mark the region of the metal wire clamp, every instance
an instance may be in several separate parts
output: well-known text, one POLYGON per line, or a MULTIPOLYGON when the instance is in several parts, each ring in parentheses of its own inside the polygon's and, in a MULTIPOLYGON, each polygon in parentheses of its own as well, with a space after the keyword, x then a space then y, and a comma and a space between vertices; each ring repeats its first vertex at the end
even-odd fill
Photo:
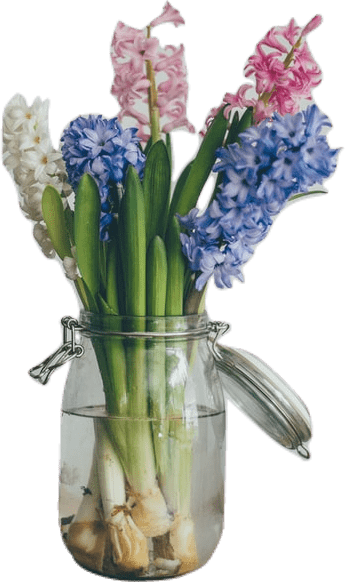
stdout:
POLYGON ((217 343, 218 339, 227 333, 230 329, 230 325, 224 322, 216 321, 212 321, 208 323, 209 336, 208 337, 208 343, 211 351, 216 361, 220 360, 221 356, 217 348, 217 343))
POLYGON ((62 317, 61 323, 63 327, 63 344, 58 349, 41 363, 29 370, 30 376, 44 385, 47 383, 52 373, 59 367, 76 357, 81 357, 84 352, 84 347, 76 342, 75 332, 80 328, 77 320, 69 316, 62 317))

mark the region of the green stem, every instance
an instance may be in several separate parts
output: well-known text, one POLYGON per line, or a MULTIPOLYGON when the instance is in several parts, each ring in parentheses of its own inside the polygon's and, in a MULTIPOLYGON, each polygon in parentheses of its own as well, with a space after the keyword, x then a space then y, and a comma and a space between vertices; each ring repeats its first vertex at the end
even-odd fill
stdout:
MULTIPOLYGON (((194 429, 187 425, 185 419, 185 389, 186 377, 183 371, 188 370, 187 357, 187 346, 185 341, 175 341, 170 341, 167 346, 169 350, 166 356, 166 389, 167 417, 169 421, 169 455, 170 463, 165 475, 164 488, 170 503, 176 512, 189 515, 190 509, 191 467, 192 444, 194 433, 194 429)), ((183 314, 183 302, 185 270, 179 235, 180 230, 177 218, 173 217, 170 223, 166 238, 168 269, 166 316, 180 316, 173 320, 169 320, 168 331, 180 331, 184 321, 180 318, 183 314)))
POLYGON ((119 259, 120 261, 117 236, 114 236, 113 240, 109 244, 109 250, 107 259, 106 274, 106 294, 107 302, 110 307, 114 312, 114 313, 119 314, 119 309, 118 284, 118 279, 119 259))
MULTIPOLYGON (((192 448, 195 429, 189 417, 187 421, 185 408, 186 398, 186 382, 188 374, 188 343, 184 341, 169 341, 169 351, 166 357, 167 407, 167 418, 169 418, 169 455, 170 463, 165 475, 164 488, 167 497, 175 512, 186 516, 190 514, 191 479, 192 463, 192 448)), ((182 331, 186 329, 182 318, 176 318, 176 321, 170 320, 168 326, 168 331, 182 331)))
MULTIPOLYGON (((129 482, 134 491, 144 493, 154 487, 156 475, 155 468, 153 446, 148 419, 148 410, 146 376, 146 364, 145 343, 143 339, 134 338, 126 340, 127 391, 128 395, 127 416, 130 420, 127 424, 126 436, 127 444, 127 462, 126 471, 129 482)), ((133 167, 129 165, 126 181, 126 195, 122 198, 119 211, 119 238, 121 246, 121 256, 125 278, 126 308, 126 314, 135 318, 135 330, 145 332, 146 299, 146 241, 144 196, 139 178, 133 167)), ((133 331, 131 328, 123 331, 133 331)))
MULTIPOLYGON (((151 60, 146 60, 146 72, 147 78, 150 83, 148 90, 148 94, 149 116, 150 120, 151 132, 152 144, 156 143, 160 138, 160 119, 159 110, 157 104, 157 91, 154 71, 151 60)), ((150 27, 147 27, 147 37, 150 38, 150 27)))
POLYGON ((205 304, 204 303, 207 286, 206 284, 203 289, 199 292, 195 287, 194 281, 190 289, 185 301, 184 308, 185 315, 189 315, 193 314, 200 313, 200 306, 205 304))
MULTIPOLYGON (((150 397, 150 415, 152 419, 152 428, 157 472, 159 477, 163 475, 168 466, 167 448, 168 426, 166 419, 166 402, 165 351, 166 347, 163 339, 147 341, 147 360, 148 382, 150 397)), ((147 315, 153 318, 148 321, 147 330, 154 332, 165 332, 165 327, 164 317, 165 313, 167 278, 167 261, 164 241, 157 235, 150 244, 147 255, 147 315)))

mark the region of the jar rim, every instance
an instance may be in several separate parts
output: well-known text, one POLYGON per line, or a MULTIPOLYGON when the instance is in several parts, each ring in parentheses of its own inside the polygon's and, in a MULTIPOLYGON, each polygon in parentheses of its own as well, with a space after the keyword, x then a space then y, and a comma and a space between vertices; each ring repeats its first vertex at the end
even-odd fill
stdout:
POLYGON ((168 337, 196 335, 200 336, 209 334, 209 329, 208 325, 209 321, 206 310, 201 314, 193 314, 181 316, 133 316, 95 313, 82 310, 79 318, 80 326, 79 331, 85 335, 109 335, 133 337, 146 337, 151 336, 168 337))

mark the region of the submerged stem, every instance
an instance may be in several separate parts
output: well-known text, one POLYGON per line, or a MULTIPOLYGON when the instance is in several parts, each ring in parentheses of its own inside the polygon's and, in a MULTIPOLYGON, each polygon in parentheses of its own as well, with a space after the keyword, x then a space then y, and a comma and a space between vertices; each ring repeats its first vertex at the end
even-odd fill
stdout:
POLYGON ((95 446, 87 489, 88 494, 84 494, 76 515, 71 524, 67 535, 66 544, 71 553, 80 564, 87 568, 102 572, 103 564, 106 548, 106 530, 103 524, 101 506, 102 508, 97 469, 97 452, 95 446))
POLYGON ((111 519, 114 509, 125 505, 126 498, 125 487, 125 479, 121 464, 109 439, 104 424, 104 419, 100 418, 94 420, 94 426, 96 439, 97 463, 98 476, 103 508, 104 516, 106 522, 111 519))
POLYGON ((145 570, 149 564, 148 544, 144 535, 134 524, 126 504, 125 477, 119 460, 109 439, 104 424, 104 419, 96 419, 95 428, 97 455, 97 463, 104 516, 110 541, 113 560, 116 565, 127 571, 145 570))
MULTIPOLYGON (((129 421, 127 422, 126 433, 127 454, 126 473, 131 490, 129 505, 134 522, 147 538, 162 535, 169 530, 171 523, 164 498, 157 484, 154 450, 148 411, 146 376, 146 353, 144 340, 135 340, 126 348, 127 360, 127 379, 130 392, 128 410, 129 421)), ((145 332, 145 321, 142 321, 143 329, 145 332)))

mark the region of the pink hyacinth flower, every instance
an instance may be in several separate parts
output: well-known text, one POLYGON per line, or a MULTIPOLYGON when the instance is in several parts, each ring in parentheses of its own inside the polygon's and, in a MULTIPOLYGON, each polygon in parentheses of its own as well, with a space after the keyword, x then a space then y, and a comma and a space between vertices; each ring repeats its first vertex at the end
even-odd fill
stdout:
POLYGON ((226 93, 223 100, 225 103, 229 103, 233 107, 238 107, 242 108, 252 106, 256 104, 256 99, 249 99, 245 94, 249 91, 253 89, 252 85, 248 84, 243 84, 238 90, 236 94, 226 93))
MULTIPOLYGON (((117 98, 121 108, 119 115, 120 120, 127 117, 133 121, 138 128, 138 136, 146 142, 150 136, 150 125, 148 99, 148 90, 150 86, 150 82, 147 77, 147 61, 151 63, 155 76, 157 97, 156 104, 159 111, 162 131, 168 133, 171 129, 184 127, 191 132, 195 132, 194 128, 187 118, 186 107, 188 94, 187 73, 184 58, 184 45, 161 47, 157 38, 145 35, 144 31, 129 27, 122 23, 118 23, 113 38, 111 49, 111 57, 114 69, 115 75, 111 91, 117 98)), ((176 26, 184 22, 178 11, 174 9, 167 2, 161 15, 151 22, 150 26, 156 26, 164 22, 173 22, 176 26)))
MULTIPOLYGON (((301 29, 296 24, 294 19, 292 18, 286 27, 274 27, 272 30, 274 35, 280 34, 283 38, 287 40, 287 41, 292 47, 296 43, 300 35, 301 29)), ((266 37, 260 42, 266 44, 266 37)))
POLYGON ((266 110, 268 118, 272 113, 272 109, 283 115, 287 113, 295 113, 299 110, 301 99, 311 100, 311 90, 318 85, 321 79, 321 71, 311 55, 304 37, 321 23, 321 16, 315 16, 303 29, 297 26, 293 18, 286 27, 273 27, 257 45, 255 54, 250 57, 245 68, 245 76, 254 76, 255 86, 259 99, 263 101, 265 106, 256 107, 256 121, 262 118, 266 110))
POLYGON ((151 22, 149 26, 154 27, 164 23, 173 23, 176 27, 181 24, 185 24, 185 22, 178 10, 173 8, 168 1, 164 6, 162 14, 151 22))
POLYGON ((316 15, 304 28, 302 31, 301 36, 304 36, 312 31, 318 27, 322 22, 322 18, 320 15, 316 15))
POLYGON ((114 65, 114 58, 117 64, 121 64, 121 59, 131 63, 132 67, 136 70, 142 70, 146 60, 149 60, 153 62, 157 59, 157 54, 159 46, 159 42, 157 38, 147 38, 143 31, 127 26, 123 23, 119 21, 114 33, 111 45, 111 56, 114 65))
POLYGON ((272 91, 275 86, 286 83, 285 77, 286 71, 284 64, 281 60, 279 60, 280 53, 276 52, 270 52, 266 54, 259 45, 257 48, 257 53, 249 58, 245 76, 248 77, 255 74, 256 82, 256 90, 258 94, 272 91))
POLYGON ((228 103, 230 107, 225 107, 224 112, 225 117, 229 118, 231 109, 235 107, 243 108, 253 106, 255 122, 258 123, 264 119, 271 118, 275 111, 282 115, 297 113, 300 109, 302 99, 311 100, 311 90, 321 82, 321 71, 311 54, 305 40, 306 35, 315 29, 322 21, 321 16, 317 15, 303 28, 298 27, 293 18, 286 27, 273 27, 257 45, 255 54, 250 57, 245 68, 245 77, 254 77, 255 85, 246 84, 242 85, 236 94, 226 93, 220 106, 212 109, 207 118, 204 127, 200 133, 203 136, 214 118, 224 105, 228 103), (253 97, 248 98, 248 91, 257 92, 253 97))

